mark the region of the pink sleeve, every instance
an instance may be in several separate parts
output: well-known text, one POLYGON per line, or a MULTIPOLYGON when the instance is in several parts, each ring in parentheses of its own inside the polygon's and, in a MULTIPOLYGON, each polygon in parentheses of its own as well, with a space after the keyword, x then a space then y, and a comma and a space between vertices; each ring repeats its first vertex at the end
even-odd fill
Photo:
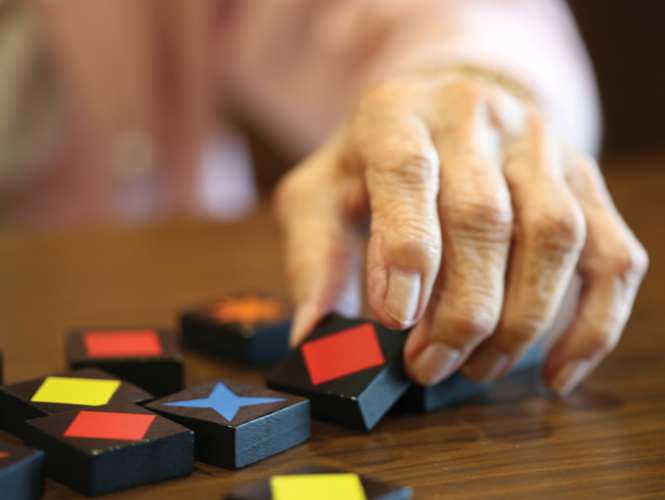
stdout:
POLYGON ((349 113, 364 89, 376 81, 408 69, 460 63, 477 65, 504 72, 528 87, 541 102, 552 124, 565 139, 575 146, 590 153, 597 152, 600 134, 600 110, 591 64, 570 13, 563 1, 557 0, 246 0, 237 3, 231 36, 224 41, 231 54, 223 66, 233 102, 297 157, 316 147, 349 113))

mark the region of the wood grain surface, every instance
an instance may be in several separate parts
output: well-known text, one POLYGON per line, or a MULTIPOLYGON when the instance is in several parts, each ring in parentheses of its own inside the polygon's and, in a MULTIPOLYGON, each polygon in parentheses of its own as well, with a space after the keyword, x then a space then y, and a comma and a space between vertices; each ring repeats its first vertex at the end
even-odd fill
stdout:
MULTIPOLYGON (((605 165, 605 175, 618 207, 651 255, 651 266, 623 338, 616 350, 582 386, 564 401, 551 398, 535 376, 504 379, 487 394, 428 415, 414 415, 384 420, 368 435, 315 421, 310 442, 235 472, 197 463, 193 476, 105 496, 109 499, 211 500, 269 475, 313 463, 356 472, 374 480, 386 480, 415 488, 415 499, 538 498, 630 499, 665 498, 665 258, 665 158, 646 158, 605 165)), ((245 222, 228 225, 179 221, 148 228, 99 227, 49 231, 11 227, 0 227, 0 346, 4 352, 7 384, 65 371, 65 333, 78 326, 175 325, 177 313, 186 306, 240 290, 284 292, 279 234, 266 202, 245 222)), ((186 382, 189 387, 221 376, 261 385, 270 369, 256 370, 186 351, 186 382)), ((45 499, 75 499, 80 495, 48 479, 45 499)), ((0 441, 19 442, 7 434, 0 433, 0 441)))

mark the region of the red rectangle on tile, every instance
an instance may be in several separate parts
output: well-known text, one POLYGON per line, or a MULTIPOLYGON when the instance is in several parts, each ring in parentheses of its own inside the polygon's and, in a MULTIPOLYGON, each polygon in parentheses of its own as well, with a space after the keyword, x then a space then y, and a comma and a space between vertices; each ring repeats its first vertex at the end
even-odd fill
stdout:
POLYGON ((101 412, 81 411, 75 418, 69 426, 63 435, 67 437, 124 440, 138 441, 142 440, 156 416, 147 414, 133 414, 106 412, 101 412))
POLYGON ((83 334, 83 341, 87 354, 92 358, 127 357, 145 357, 158 356, 163 353, 163 348, 158 334, 155 330, 140 330, 104 331, 88 331, 83 334))
POLYGON ((370 368, 384 364, 385 360, 374 326, 370 323, 366 323, 320 338, 306 342, 302 346, 302 352, 312 384, 316 385, 370 368))

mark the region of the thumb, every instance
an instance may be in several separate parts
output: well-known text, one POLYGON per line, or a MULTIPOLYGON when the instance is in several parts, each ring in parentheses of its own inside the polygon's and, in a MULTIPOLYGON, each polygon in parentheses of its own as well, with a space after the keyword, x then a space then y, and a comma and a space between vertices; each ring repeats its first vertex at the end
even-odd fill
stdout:
POLYGON ((279 184, 276 192, 275 207, 283 232, 288 286, 296 307, 290 340, 292 346, 298 345, 325 316, 333 312, 346 316, 358 316, 361 305, 360 280, 360 264, 361 240, 356 222, 361 211, 363 192, 361 181, 356 182, 339 169, 339 156, 333 148, 327 147, 293 170, 279 184))

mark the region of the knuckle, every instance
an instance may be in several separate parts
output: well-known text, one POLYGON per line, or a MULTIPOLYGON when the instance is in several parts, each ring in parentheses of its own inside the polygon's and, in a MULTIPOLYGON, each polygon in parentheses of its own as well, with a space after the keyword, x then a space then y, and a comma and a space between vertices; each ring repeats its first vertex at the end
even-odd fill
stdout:
POLYGON ((365 158, 364 162, 370 175, 374 174, 390 181, 398 179, 401 186, 407 188, 412 187, 435 186, 438 175, 439 163, 436 153, 414 139, 403 137, 398 141, 388 140, 384 147, 373 155, 365 158))
POLYGON ((411 145, 411 147, 406 146, 396 156, 399 158, 395 165, 399 165, 400 173, 407 179, 411 179, 419 184, 429 181, 438 175, 438 163, 433 154, 429 153, 418 145, 411 145))
POLYGON ((497 319, 495 314, 485 306, 478 305, 474 306, 468 306, 462 311, 452 314, 450 318, 450 323, 454 331, 459 335, 462 342, 469 343, 467 342, 475 343, 483 340, 491 335, 496 327, 497 319))
POLYGON ((482 196, 469 197, 456 203, 454 199, 444 211, 450 223, 459 230, 469 234, 482 235, 482 239, 489 239, 503 241, 510 237, 512 230, 513 213, 509 201, 504 197, 497 195, 486 195, 482 196))
POLYGON ((626 246, 622 249, 615 252, 611 259, 612 266, 614 275, 618 277, 621 281, 626 282, 641 281, 647 270, 649 263, 648 254, 641 244, 635 243, 632 247, 626 246))
POLYGON ((441 237, 437 226, 419 218, 408 219, 404 218, 390 224, 389 234, 383 236, 388 250, 394 260, 411 263, 415 265, 428 267, 439 262, 441 250, 441 237))
POLYGON ((529 226, 536 245, 556 251, 569 254, 579 252, 584 242, 586 233, 586 222, 579 207, 572 204, 567 204, 556 209, 544 210, 531 218, 526 225, 529 226))

